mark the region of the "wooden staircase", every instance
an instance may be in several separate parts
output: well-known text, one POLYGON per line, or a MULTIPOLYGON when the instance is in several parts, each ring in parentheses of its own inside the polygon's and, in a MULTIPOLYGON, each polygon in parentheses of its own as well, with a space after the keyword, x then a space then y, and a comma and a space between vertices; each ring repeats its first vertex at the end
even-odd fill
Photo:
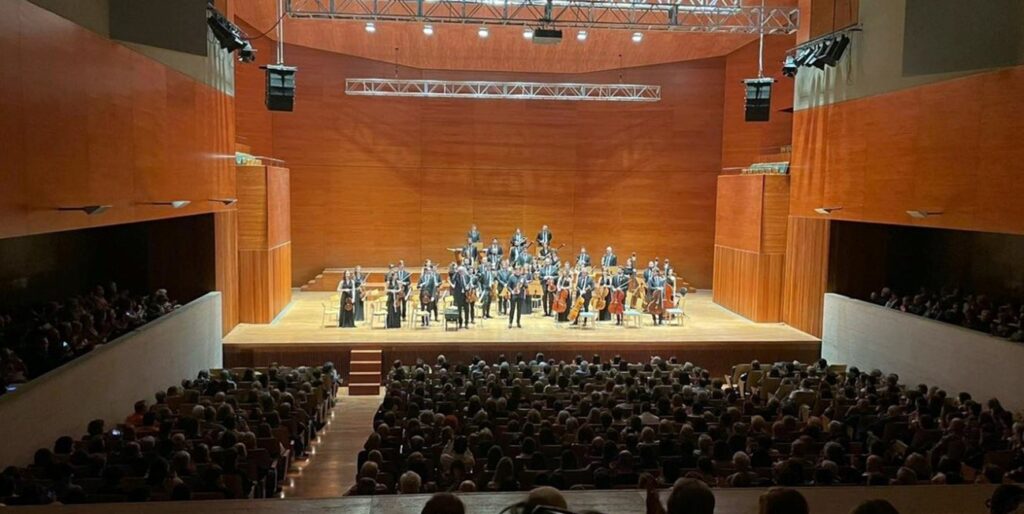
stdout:
POLYGON ((382 350, 376 349, 353 349, 350 353, 349 396, 379 396, 382 376, 382 350))

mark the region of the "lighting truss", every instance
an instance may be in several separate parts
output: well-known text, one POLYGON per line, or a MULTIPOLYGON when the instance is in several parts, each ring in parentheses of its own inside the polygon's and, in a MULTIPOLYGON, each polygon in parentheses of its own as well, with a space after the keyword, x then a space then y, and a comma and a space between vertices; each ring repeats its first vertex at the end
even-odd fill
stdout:
POLYGON ((794 33, 799 25, 799 9, 792 7, 766 7, 745 5, 739 0, 643 0, 621 1, 569 0, 286 0, 286 13, 294 18, 433 23, 483 24, 525 26, 543 25, 558 28, 600 28, 655 31, 708 32, 785 34, 794 33))
POLYGON ((350 78, 345 80, 346 94, 360 96, 382 96, 446 98, 493 99, 585 101, 624 102, 656 102, 661 100, 661 87, 656 85, 614 84, 556 83, 479 81, 410 80, 367 78, 350 78))

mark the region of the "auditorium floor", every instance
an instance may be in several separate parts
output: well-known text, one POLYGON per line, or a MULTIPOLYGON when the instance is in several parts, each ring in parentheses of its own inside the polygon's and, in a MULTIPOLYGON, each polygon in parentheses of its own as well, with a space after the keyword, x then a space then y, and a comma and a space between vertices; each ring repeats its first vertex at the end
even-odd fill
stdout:
POLYGON ((620 327, 602 321, 595 330, 574 328, 564 324, 558 324, 536 312, 522 318, 523 329, 507 329, 507 319, 497 318, 476 323, 471 329, 445 332, 443 323, 433 323, 425 329, 406 324, 400 329, 371 329, 367 322, 351 330, 323 326, 323 303, 332 295, 328 292, 295 292, 291 303, 275 322, 269 325, 241 324, 223 339, 226 345, 238 344, 355 343, 389 344, 439 342, 505 345, 509 343, 582 342, 623 343, 656 341, 665 343, 679 342, 818 342, 816 338, 781 323, 754 323, 714 303, 710 291, 702 290, 687 297, 685 326, 652 326, 650 316, 645 316, 641 329, 620 327))

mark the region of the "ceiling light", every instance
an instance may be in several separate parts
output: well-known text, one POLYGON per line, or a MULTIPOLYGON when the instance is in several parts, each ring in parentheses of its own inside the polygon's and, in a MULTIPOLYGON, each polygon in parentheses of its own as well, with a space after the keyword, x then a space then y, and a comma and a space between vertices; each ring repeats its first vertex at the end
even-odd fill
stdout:
POLYGON ((434 30, 432 26, 433 25, 427 24, 423 26, 423 32, 426 36, 430 36, 434 34, 434 30))
POLYGON ((635 43, 639 43, 641 42, 643 38, 643 34, 640 32, 634 32, 632 35, 632 41, 635 43))
POLYGON ((483 26, 478 29, 478 36, 481 38, 486 38, 489 36, 489 32, 487 26, 483 26))
POLYGON ((534 34, 533 30, 530 28, 525 28, 522 34, 524 39, 532 39, 532 38, 534 34))
POLYGON ((371 33, 375 33, 376 29, 374 22, 367 22, 365 26, 365 28, 366 32, 371 33))
POLYGON ((576 39, 581 42, 585 41, 586 40, 588 35, 586 30, 579 30, 577 34, 576 39))

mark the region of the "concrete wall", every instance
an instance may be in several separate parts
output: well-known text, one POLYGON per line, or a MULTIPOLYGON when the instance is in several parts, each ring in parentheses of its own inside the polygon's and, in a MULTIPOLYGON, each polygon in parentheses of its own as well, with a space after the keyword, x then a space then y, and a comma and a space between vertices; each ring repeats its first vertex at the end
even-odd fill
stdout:
POLYGON ((996 396, 1007 408, 1024 409, 1024 399, 1019 393, 1024 387, 1024 376, 1020 372, 1020 365, 1024 360, 1024 345, 1010 342, 975 331, 882 307, 841 295, 830 293, 824 296, 824 331, 822 339, 822 356, 831 362, 847 364, 864 370, 879 369, 886 373, 893 372, 899 374, 901 382, 915 385, 919 383, 939 386, 951 394, 967 390, 976 400, 983 401, 996 396))
POLYGON ((79 439, 84 433, 89 420, 101 418, 111 424, 120 422, 129 414, 135 401, 146 398, 151 403, 155 392, 180 383, 183 378, 194 377, 199 370, 222 366, 221 329, 221 293, 212 292, 193 301, 170 314, 146 325, 23 386, 14 392, 0 397, 0 467, 30 464, 34 451, 40 447, 51 447, 58 436, 69 435, 79 439))

